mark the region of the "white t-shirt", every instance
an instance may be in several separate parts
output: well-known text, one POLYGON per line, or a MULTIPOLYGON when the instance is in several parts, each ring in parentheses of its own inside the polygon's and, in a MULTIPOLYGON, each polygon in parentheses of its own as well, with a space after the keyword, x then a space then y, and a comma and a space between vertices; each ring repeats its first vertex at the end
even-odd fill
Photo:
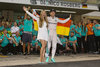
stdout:
MULTIPOLYGON (((19 27, 15 26, 17 27, 14 26, 12 27, 11 28, 11 33, 17 33, 15 32, 19 31, 19 27)), ((12 36, 15 36, 17 34, 12 34, 12 36)))

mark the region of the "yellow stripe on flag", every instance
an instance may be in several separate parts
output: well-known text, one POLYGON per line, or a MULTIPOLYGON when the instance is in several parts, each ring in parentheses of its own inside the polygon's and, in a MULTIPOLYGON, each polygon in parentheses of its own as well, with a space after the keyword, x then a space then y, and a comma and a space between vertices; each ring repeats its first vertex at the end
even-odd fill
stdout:
POLYGON ((34 21, 34 30, 38 31, 38 26, 37 21, 34 21))
POLYGON ((57 34, 62 35, 69 36, 70 27, 69 29, 69 27, 57 26, 57 31, 56 29, 57 34))

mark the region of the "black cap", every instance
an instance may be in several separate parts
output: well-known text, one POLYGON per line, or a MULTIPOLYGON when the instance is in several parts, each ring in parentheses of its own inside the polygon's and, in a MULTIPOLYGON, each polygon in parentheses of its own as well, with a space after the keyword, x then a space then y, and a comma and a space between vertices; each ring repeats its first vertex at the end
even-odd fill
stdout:
POLYGON ((55 9, 51 9, 50 12, 54 12, 52 11, 56 12, 56 10, 55 9))

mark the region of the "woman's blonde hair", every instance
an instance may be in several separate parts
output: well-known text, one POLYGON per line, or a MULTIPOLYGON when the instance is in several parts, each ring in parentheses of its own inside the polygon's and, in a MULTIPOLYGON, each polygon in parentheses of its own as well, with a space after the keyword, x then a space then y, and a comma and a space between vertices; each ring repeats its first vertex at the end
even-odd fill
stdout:
POLYGON ((47 28, 48 27, 48 23, 47 14, 46 15, 44 18, 42 15, 44 11, 46 14, 46 11, 44 10, 42 10, 40 14, 39 23, 39 25, 40 29, 43 25, 44 20, 47 24, 47 28))

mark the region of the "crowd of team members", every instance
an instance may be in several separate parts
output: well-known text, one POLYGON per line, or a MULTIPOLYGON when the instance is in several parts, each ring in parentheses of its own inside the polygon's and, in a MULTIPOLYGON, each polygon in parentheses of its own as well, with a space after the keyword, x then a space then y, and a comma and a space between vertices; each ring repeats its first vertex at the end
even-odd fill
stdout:
MULTIPOLYGON (((62 35, 58 35, 59 38, 62 44, 57 44, 57 53, 60 54, 65 53, 67 51, 73 51, 74 54, 78 53, 82 53, 82 52, 86 53, 90 52, 88 53, 100 53, 100 49, 99 51, 100 47, 100 25, 97 20, 92 20, 94 21, 88 20, 87 19, 87 23, 81 22, 80 22, 76 24, 75 25, 72 21, 70 28, 70 32, 68 37, 62 35)), ((28 44, 26 44, 27 48, 26 48, 24 44, 24 47, 23 44, 22 39, 26 37, 24 36, 23 38, 23 34, 24 28, 25 28, 24 23, 27 22, 27 19, 22 19, 20 18, 22 17, 18 16, 16 21, 14 22, 10 21, 12 22, 8 22, 2 21, 0 23, 0 53, 4 54, 5 55, 10 54, 14 54, 14 55, 23 53, 24 51, 25 53, 25 49, 27 49, 29 50, 26 51, 28 54, 36 52, 34 53, 37 53, 38 51, 38 54, 41 47, 41 43, 38 41, 37 40, 37 36, 38 32, 34 30, 34 23, 32 19, 30 19, 29 24, 31 21, 33 25, 32 26, 32 39, 31 46, 28 47, 28 44)), ((27 31, 29 28, 26 27, 27 31)))

